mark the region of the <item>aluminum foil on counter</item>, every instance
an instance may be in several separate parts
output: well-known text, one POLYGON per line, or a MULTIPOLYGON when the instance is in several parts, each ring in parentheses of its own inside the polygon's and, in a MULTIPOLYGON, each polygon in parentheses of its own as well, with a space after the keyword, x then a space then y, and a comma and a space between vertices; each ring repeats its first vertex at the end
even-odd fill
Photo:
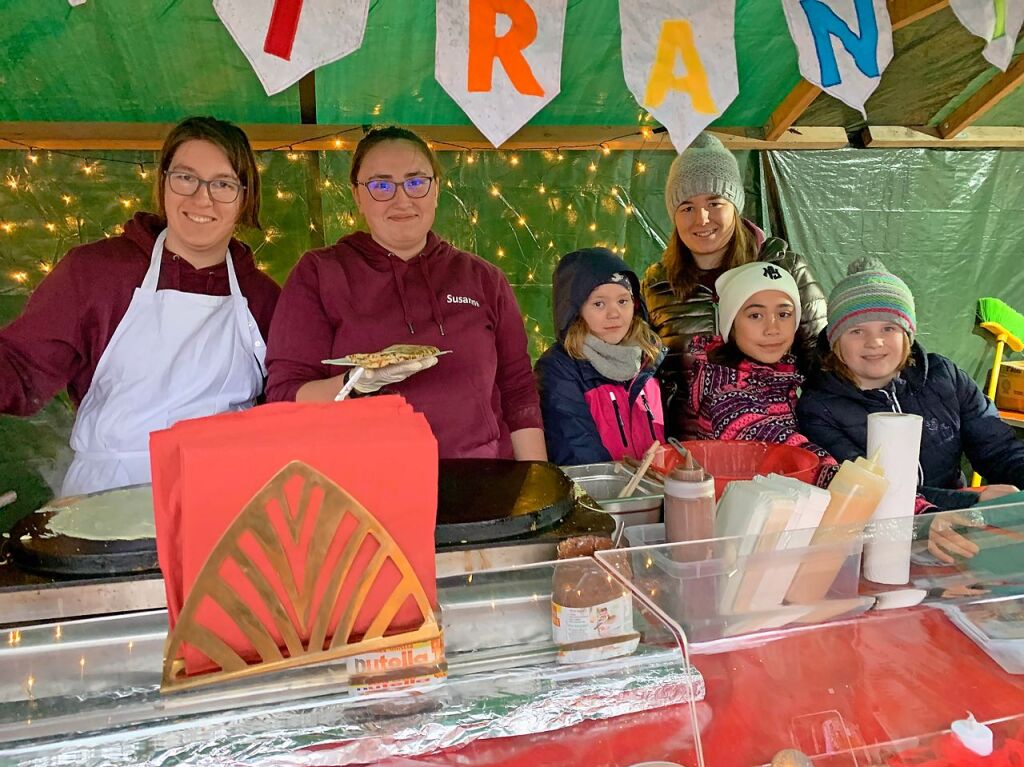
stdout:
POLYGON ((704 680, 695 668, 683 668, 679 648, 664 649, 647 646, 633 656, 578 666, 543 665, 455 677, 425 690, 371 694, 356 700, 349 696, 316 699, 158 723, 143 727, 76 737, 0 749, 0 765, 15 764, 25 767, 140 767, 166 767, 192 765, 283 767, 365 764, 389 757, 420 755, 464 745, 481 738, 498 738, 556 730, 592 719, 603 719, 698 700, 705 696, 704 680))

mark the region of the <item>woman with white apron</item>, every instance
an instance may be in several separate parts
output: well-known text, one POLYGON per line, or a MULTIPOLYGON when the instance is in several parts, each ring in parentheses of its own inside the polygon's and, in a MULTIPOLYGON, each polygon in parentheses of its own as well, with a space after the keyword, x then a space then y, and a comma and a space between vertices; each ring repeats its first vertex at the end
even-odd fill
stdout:
POLYGON ((72 250, 37 289, 21 317, 0 332, 0 412, 29 413, 65 386, 79 406, 70 441, 75 455, 60 492, 64 497, 150 481, 149 435, 180 420, 251 407, 264 388, 265 335, 280 288, 257 269, 250 250, 232 237, 238 223, 258 226, 259 184, 255 159, 244 133, 233 125, 209 118, 190 118, 172 129, 161 154, 157 196, 160 215, 138 214, 118 237, 72 250))

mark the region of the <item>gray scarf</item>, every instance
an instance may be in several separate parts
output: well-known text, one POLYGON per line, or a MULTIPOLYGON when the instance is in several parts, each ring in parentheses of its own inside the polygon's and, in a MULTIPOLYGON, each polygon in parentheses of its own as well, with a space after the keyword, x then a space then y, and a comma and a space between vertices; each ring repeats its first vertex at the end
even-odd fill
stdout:
POLYGON ((621 344, 610 344, 601 340, 592 334, 588 334, 583 341, 583 354, 599 373, 606 378, 615 381, 623 382, 632 380, 640 371, 642 356, 642 349, 638 346, 621 344))

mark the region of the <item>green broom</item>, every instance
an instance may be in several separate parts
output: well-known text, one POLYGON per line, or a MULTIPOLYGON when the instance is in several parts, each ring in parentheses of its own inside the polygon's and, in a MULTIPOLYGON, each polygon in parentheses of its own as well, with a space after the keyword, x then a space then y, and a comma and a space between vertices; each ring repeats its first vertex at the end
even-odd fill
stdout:
MULTIPOLYGON (((1002 301, 995 298, 979 298, 976 316, 976 326, 987 331, 995 339, 993 365, 986 392, 989 399, 994 401, 1005 346, 1009 346, 1012 351, 1017 352, 1024 350, 1024 316, 1002 301)), ((976 471, 972 478, 971 487, 978 487, 981 483, 981 476, 976 471)))

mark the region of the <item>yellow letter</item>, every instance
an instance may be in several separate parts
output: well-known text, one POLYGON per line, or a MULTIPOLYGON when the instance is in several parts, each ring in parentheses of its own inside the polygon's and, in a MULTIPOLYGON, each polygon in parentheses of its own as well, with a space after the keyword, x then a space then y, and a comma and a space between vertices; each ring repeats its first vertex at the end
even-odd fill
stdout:
POLYGON ((689 92, 695 112, 713 115, 718 111, 712 98, 705 69, 694 44, 691 26, 687 20, 677 20, 663 21, 656 56, 646 88, 644 106, 648 108, 657 108, 662 104, 670 90, 689 92), (677 55, 681 57, 687 73, 679 78, 675 74, 675 63, 677 55))

